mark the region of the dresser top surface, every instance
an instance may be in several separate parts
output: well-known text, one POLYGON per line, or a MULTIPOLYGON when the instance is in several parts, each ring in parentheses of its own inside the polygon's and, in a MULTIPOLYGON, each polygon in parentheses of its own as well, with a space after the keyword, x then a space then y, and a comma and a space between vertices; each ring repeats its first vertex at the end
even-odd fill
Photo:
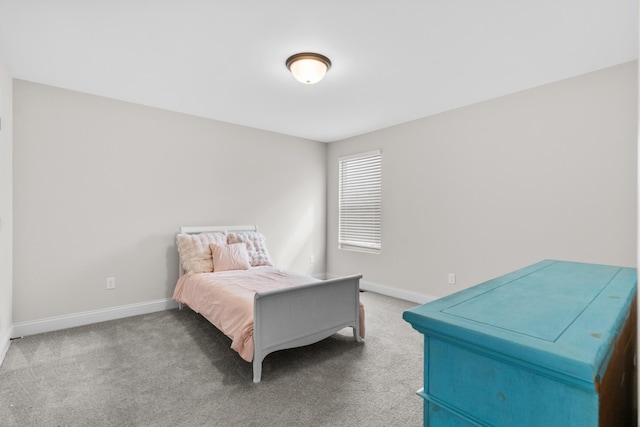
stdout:
POLYGON ((610 346, 626 316, 635 294, 637 278, 635 269, 620 267, 550 260, 546 260, 472 287, 432 302, 406 311, 403 316, 417 330, 428 335, 444 337, 484 348, 522 361, 554 370, 561 370, 578 377, 592 381, 606 360, 610 346))

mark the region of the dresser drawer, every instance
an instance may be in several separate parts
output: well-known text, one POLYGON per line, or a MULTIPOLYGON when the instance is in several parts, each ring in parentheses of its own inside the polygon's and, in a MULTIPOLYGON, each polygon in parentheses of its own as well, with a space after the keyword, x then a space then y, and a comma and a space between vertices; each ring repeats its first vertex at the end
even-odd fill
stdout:
POLYGON ((424 425, 432 427, 477 427, 477 424, 467 421, 460 416, 448 410, 443 407, 425 400, 424 407, 424 425))
POLYGON ((527 420, 526 425, 533 427, 569 426, 582 427, 593 424, 591 420, 598 419, 598 396, 593 392, 573 386, 532 371, 521 365, 500 360, 499 355, 486 355, 439 339, 429 338, 425 386, 427 398, 444 402, 455 412, 462 414, 473 414, 474 418, 489 425, 510 427, 522 424, 523 420, 527 420))

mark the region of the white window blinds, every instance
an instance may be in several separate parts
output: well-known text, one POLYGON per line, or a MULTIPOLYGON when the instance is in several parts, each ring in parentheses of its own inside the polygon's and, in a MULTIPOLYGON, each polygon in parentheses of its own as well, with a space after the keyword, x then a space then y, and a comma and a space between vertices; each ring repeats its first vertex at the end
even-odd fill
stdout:
POLYGON ((339 158, 339 248, 379 253, 381 249, 381 151, 370 152, 339 158))

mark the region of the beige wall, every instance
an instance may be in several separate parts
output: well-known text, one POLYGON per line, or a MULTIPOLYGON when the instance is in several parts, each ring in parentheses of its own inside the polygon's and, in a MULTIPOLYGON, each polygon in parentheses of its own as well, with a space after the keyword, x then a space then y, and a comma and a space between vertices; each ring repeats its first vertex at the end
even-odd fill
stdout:
POLYGON ((13 143, 12 130, 12 80, 4 59, 0 56, 0 362, 8 346, 8 342, 12 328, 12 273, 13 269, 12 240, 13 229, 12 194, 12 147, 13 143))
MULTIPOLYGON (((630 63, 327 145, 300 139, 21 81, 14 81, 14 258, 13 323, 23 322, 171 297, 177 274, 174 234, 180 225, 257 223, 266 236, 276 265, 303 273, 321 273, 326 265, 330 274, 364 273, 365 285, 418 300, 438 297, 545 258, 636 266, 636 207, 637 63, 630 63), (381 256, 337 250, 337 157, 381 147, 383 154, 383 251, 381 256), (116 276, 116 291, 105 290, 105 278, 116 276), (458 274, 455 287, 445 284, 449 272, 458 274), (328 232, 325 264, 325 225, 328 232)), ((0 238, 7 239, 4 213, 0 238)), ((11 198, 3 196, 0 203, 8 204, 9 220, 11 198)), ((10 281, 11 269, 0 271, 10 281)))
POLYGON ((266 237, 271 254, 277 266, 302 273, 322 273, 325 263, 326 144, 306 140, 31 83, 14 80, 15 145, 14 150, 14 323, 167 298, 171 297, 178 274, 174 237, 180 225, 204 225, 257 224, 266 237), (110 276, 116 277, 116 290, 106 290, 105 279, 110 276), (315 265, 308 262, 313 254, 315 265))
POLYGON ((366 282, 406 294, 408 298, 439 297, 543 259, 558 259, 629 266, 636 266, 636 217, 637 63, 633 62, 330 144, 328 152, 328 223, 327 254, 328 272, 335 274, 362 272, 366 282), (381 148, 383 159, 383 249, 380 255, 337 250, 337 157, 381 148), (457 273, 457 285, 447 285, 447 273, 457 273))

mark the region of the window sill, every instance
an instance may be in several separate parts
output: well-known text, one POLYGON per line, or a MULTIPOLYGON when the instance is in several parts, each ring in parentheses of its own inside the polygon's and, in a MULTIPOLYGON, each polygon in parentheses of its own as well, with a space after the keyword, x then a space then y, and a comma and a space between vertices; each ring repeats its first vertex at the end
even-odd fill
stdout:
POLYGON ((379 254, 381 253, 381 249, 361 247, 349 245, 339 245, 339 249, 348 251, 375 254, 379 254))

